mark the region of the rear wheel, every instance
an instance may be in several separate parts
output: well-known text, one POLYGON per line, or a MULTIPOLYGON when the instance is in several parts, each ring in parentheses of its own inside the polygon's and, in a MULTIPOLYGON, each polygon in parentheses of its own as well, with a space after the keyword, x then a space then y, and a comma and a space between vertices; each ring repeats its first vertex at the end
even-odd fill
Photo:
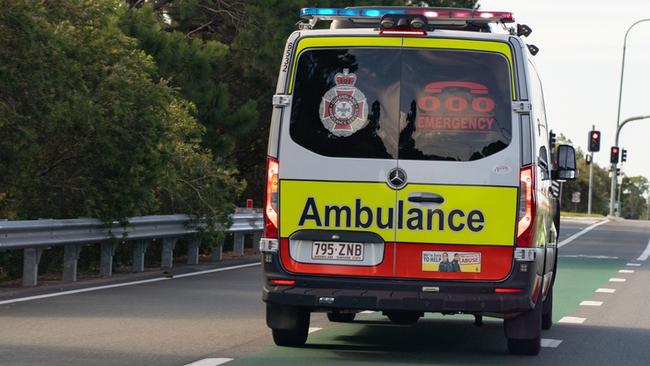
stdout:
POLYGON ((310 320, 310 311, 299 308, 267 305, 267 324, 272 330, 272 334, 275 344, 279 346, 296 347, 304 345, 307 339, 310 320))
POLYGON ((540 337, 533 339, 508 339, 508 349, 511 354, 520 355, 538 355, 541 349, 540 342, 541 342, 540 337))
POLYGON ((393 323, 400 325, 408 325, 417 323, 422 314, 417 312, 403 311, 395 311, 391 312, 387 312, 386 315, 393 323))
POLYGON ((551 286, 548 291, 547 296, 543 303, 542 326, 542 330, 549 330, 552 326, 553 299, 553 287, 551 286))
POLYGON ((354 313, 343 313, 336 311, 331 311, 333 312, 328 312, 327 315, 328 319, 333 322, 344 322, 342 323, 352 322, 355 318, 356 314, 354 313))
POLYGON ((538 355, 541 349, 541 337, 542 315, 543 306, 542 301, 538 301, 534 309, 520 314, 514 318, 504 320, 504 328, 510 353, 518 355, 538 355))

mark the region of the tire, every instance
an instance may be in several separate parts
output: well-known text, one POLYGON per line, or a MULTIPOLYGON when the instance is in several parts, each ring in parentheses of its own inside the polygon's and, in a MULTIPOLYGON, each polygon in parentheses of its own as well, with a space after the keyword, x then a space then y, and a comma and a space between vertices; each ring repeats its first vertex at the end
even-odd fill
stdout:
POLYGON ((337 311, 327 312, 327 317, 329 321, 334 322, 338 322, 347 323, 351 322, 355 319, 356 315, 356 313, 342 313, 337 311))
POLYGON ((553 286, 551 286, 549 290, 546 298, 543 303, 542 322, 542 330, 547 330, 551 329, 552 325, 553 305, 553 286))
POLYGON ((396 311, 394 312, 387 312, 386 315, 394 324, 403 325, 409 325, 417 323, 422 314, 416 312, 402 311, 396 311))
POLYGON ((541 349, 541 341, 540 337, 533 339, 508 339, 508 348, 510 353, 516 355, 538 355, 541 349))
POLYGON ((310 311, 303 311, 298 310, 290 312, 294 325, 288 328, 272 328, 272 334, 274 342, 277 346, 292 347, 298 347, 302 346, 306 343, 310 321, 310 311))
POLYGON ((538 301, 533 310, 528 311, 520 314, 514 318, 504 320, 504 329, 507 340, 508 349, 511 354, 520 355, 538 355, 541 349, 541 334, 543 306, 542 301, 538 301))

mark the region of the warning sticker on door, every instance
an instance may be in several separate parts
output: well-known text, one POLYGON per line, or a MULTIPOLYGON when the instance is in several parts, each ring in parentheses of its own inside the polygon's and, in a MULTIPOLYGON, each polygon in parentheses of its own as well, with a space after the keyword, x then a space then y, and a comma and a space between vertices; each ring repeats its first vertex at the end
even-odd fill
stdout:
POLYGON ((445 251, 422 251, 422 272, 460 272, 477 273, 481 272, 481 252, 467 252, 445 251))

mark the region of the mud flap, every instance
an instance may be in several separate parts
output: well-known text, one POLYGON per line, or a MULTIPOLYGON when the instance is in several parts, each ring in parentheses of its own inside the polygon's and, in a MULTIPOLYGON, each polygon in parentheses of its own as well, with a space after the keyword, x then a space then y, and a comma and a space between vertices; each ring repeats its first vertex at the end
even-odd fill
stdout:
POLYGON ((539 299, 533 310, 519 314, 519 315, 511 319, 504 320, 504 329, 506 338, 511 339, 534 339, 539 338, 541 334, 542 316, 543 307, 541 299, 539 299))
POLYGON ((266 307, 266 318, 267 326, 272 329, 296 329, 301 327, 305 322, 309 322, 310 312, 306 310, 296 307, 267 304, 266 307))

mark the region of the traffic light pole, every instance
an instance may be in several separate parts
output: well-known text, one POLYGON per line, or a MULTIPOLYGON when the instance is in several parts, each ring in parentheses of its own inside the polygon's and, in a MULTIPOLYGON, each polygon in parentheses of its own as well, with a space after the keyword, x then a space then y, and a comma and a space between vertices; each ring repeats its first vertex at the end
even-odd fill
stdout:
POLYGON ((589 197, 587 197, 587 215, 591 215, 591 181, 594 177, 594 154, 592 151, 591 156, 591 164, 589 164, 589 197))
MULTIPOLYGON (((611 176, 610 203, 610 207, 609 214, 614 215, 614 211, 616 198, 617 180, 617 168, 618 162, 611 164, 611 176)), ((619 146, 619 142, 620 132, 625 125, 630 122, 638 120, 646 119, 650 118, 650 116, 639 116, 637 117, 632 117, 625 120, 621 123, 617 125, 617 128, 615 140, 615 146, 619 146)), ((618 211, 617 209, 616 216, 619 215, 618 211)))
MULTIPOLYGON (((589 174, 588 195, 588 215, 591 215, 592 211, 592 187, 593 171, 593 167, 594 161, 593 156, 594 152, 591 152, 591 157, 589 167, 589 174)), ((590 131, 595 131, 595 125, 592 125, 592 130, 590 131)))

